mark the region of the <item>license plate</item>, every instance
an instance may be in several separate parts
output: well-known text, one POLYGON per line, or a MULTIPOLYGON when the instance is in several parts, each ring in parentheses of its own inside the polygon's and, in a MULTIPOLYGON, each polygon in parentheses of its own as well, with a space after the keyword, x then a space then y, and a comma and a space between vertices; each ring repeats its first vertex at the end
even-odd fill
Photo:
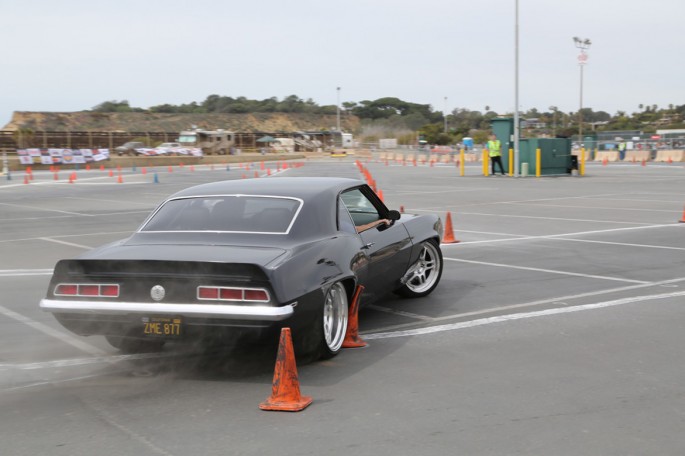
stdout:
POLYGON ((145 317, 142 319, 143 327, 143 334, 150 336, 159 336, 176 337, 181 335, 182 319, 177 317, 145 317))

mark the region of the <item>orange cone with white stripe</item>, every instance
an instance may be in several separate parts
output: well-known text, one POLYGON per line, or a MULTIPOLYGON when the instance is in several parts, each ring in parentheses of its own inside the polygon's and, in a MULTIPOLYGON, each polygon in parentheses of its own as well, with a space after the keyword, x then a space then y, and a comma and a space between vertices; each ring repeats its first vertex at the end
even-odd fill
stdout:
POLYGON ((301 395, 299 385, 299 381, 290 328, 282 328, 272 386, 272 395, 263 402, 259 404, 259 409, 270 411, 289 411, 294 412, 302 410, 311 404, 313 400, 311 397, 301 395))
POLYGON ((446 244, 453 243, 457 243, 461 241, 456 240, 454 236, 452 222, 451 218, 451 214, 449 211, 446 216, 445 230, 443 238, 442 243, 446 244))

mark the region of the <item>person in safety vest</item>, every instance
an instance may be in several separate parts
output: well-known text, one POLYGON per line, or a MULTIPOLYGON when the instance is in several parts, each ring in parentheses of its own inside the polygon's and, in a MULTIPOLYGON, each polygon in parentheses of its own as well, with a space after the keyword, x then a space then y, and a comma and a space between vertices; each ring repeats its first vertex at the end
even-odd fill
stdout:
POLYGON ((495 135, 491 135, 490 139, 487 144, 487 146, 491 163, 491 174, 494 175, 496 174, 495 168, 495 164, 498 164, 502 175, 505 175, 501 158, 501 142, 497 139, 495 135))

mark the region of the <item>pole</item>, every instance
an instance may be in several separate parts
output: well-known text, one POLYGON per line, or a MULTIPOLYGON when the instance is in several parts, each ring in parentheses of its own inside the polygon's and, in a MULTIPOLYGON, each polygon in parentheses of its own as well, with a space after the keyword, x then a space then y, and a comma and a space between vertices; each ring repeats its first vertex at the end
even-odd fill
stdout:
POLYGON ((447 133, 447 98, 445 95, 444 100, 444 109, 443 113, 444 121, 444 133, 447 133))
POLYGON ((583 71, 584 63, 579 63, 580 71, 580 101, 579 105, 580 107, 578 115, 579 125, 579 130, 580 144, 581 150, 583 147, 583 123, 582 119, 583 99, 583 71))
POLYGON ((340 87, 337 87, 337 98, 336 109, 337 127, 337 131, 341 133, 340 118, 340 87))
POLYGON ((514 111, 514 163, 515 167, 514 172, 514 177, 519 177, 519 163, 520 159, 519 142, 519 0, 515 0, 515 98, 514 102, 515 106, 514 111))

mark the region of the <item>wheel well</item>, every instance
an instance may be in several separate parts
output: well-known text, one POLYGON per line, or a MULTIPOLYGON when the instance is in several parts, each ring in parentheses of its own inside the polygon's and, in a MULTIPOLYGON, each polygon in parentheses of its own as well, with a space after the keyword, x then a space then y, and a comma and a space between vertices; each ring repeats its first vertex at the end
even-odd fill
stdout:
POLYGON ((348 299, 348 303, 351 305, 356 286, 356 280, 351 277, 346 279, 342 280, 342 283, 346 291, 346 292, 348 299))

